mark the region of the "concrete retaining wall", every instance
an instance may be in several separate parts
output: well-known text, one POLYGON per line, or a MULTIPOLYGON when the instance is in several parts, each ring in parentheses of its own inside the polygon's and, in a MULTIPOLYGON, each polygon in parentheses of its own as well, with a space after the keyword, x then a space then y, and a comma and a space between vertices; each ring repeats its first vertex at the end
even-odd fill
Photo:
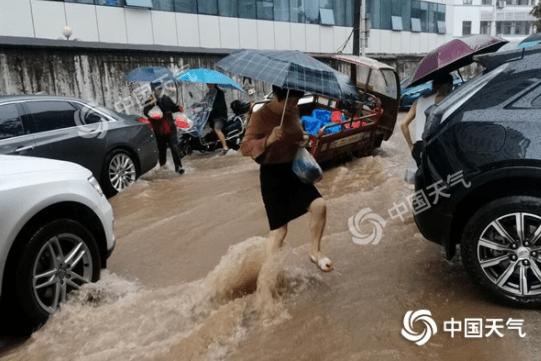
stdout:
MULTIPOLYGON (((139 66, 165 66, 174 71, 187 67, 212 67, 224 54, 183 53, 120 50, 108 49, 99 49, 40 47, 30 47, 4 46, 0 45, 0 94, 34 94, 38 93, 52 95, 72 96, 112 108, 117 108, 120 101, 128 105, 132 103, 131 107, 124 106, 129 113, 138 113, 141 109, 133 98, 133 89, 141 84, 126 82, 125 73, 139 66)), ((410 73, 418 61, 420 57, 379 57, 379 59, 397 68, 402 77, 410 73)), ((205 90, 201 87, 183 86, 180 98, 188 101, 191 92, 196 99, 205 90)), ((259 94, 269 91, 269 87, 256 82, 255 87, 259 94)), ((244 96, 236 92, 228 92, 228 101, 244 96)))

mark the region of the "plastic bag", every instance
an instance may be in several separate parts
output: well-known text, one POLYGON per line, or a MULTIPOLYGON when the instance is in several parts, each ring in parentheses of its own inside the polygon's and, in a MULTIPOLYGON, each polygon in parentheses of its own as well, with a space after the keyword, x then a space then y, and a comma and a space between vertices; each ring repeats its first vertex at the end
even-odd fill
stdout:
POLYGON ((153 120, 159 120, 163 118, 163 113, 160 108, 157 105, 150 109, 148 113, 150 119, 151 118, 153 120))
POLYGON ((193 122, 189 119, 188 119, 184 113, 180 112, 175 112, 177 113, 173 113, 173 117, 176 127, 184 130, 189 129, 193 126, 193 122))
POLYGON ((322 179, 323 175, 322 169, 312 155, 304 148, 299 148, 293 161, 292 170, 302 182, 308 184, 312 184, 317 182, 322 179))

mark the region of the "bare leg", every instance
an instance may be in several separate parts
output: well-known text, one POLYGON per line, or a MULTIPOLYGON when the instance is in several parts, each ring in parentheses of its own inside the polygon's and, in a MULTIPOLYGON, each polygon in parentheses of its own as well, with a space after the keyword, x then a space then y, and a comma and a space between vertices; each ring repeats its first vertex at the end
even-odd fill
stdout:
POLYGON ((221 143, 223 148, 223 150, 228 150, 228 148, 226 140, 224 135, 221 129, 215 129, 215 132, 221 143))
POLYGON ((270 256, 276 253, 282 246, 285 238, 287 234, 287 225, 285 225, 280 228, 273 230, 269 233, 268 239, 267 250, 267 255, 270 256))
POLYGON ((332 263, 327 258, 328 262, 324 262, 323 268, 321 264, 319 264, 319 260, 325 258, 321 252, 321 241, 326 224, 326 201, 322 198, 318 198, 311 203, 309 210, 311 214, 310 227, 311 232, 312 236, 312 243, 310 255, 311 257, 318 265, 322 270, 327 271, 332 269, 332 263))

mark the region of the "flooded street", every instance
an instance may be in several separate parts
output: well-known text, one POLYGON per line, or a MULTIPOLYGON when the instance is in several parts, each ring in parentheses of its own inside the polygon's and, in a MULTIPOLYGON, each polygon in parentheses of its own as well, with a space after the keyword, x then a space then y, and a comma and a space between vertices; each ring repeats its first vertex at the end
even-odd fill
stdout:
POLYGON ((144 176, 135 186, 111 200, 115 212, 117 245, 100 282, 89 286, 73 297, 46 325, 29 339, 4 353, 2 360, 240 360, 319 360, 323 361, 370 360, 535 360, 541 350, 538 339, 541 328, 541 316, 538 311, 510 309, 491 302, 470 282, 458 261, 450 263, 443 259, 440 247, 423 239, 409 214, 404 221, 389 218, 388 209, 412 192, 412 186, 403 181, 406 168, 411 164, 405 143, 398 131, 374 156, 353 160, 328 169, 318 188, 328 202, 328 223, 324 239, 324 252, 335 262, 335 272, 323 274, 309 261, 308 215, 291 223, 284 248, 275 258, 264 260, 265 239, 268 227, 259 190, 258 165, 239 155, 196 155, 185 161, 187 174, 178 178, 171 169, 156 170, 144 176), (453 338, 442 330, 443 320, 460 319, 469 318, 525 319, 523 339, 514 331, 503 330, 505 336, 466 340, 460 332, 453 338), (440 331, 425 345, 420 347, 401 337, 402 321, 407 310, 430 309, 440 331), (378 244, 354 245, 347 220, 366 207, 386 219, 382 237, 378 244))

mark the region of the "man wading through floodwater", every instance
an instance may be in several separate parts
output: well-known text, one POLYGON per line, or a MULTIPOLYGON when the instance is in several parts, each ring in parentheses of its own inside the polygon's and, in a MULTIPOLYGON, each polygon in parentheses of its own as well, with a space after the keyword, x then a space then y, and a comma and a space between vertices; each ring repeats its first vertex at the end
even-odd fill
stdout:
POLYGON ((250 156, 261 165, 260 172, 261 192, 271 230, 268 239, 268 254, 271 255, 280 249, 287 234, 287 226, 290 221, 308 212, 312 215, 310 225, 312 240, 310 258, 322 271, 329 272, 334 268, 330 259, 321 253, 321 241, 326 222, 326 203, 314 185, 302 183, 292 169, 292 163, 299 148, 306 144, 307 138, 300 123, 297 105, 299 99, 303 96, 302 92, 292 90, 288 91, 273 85, 274 99, 259 110, 251 115, 241 149, 243 155, 250 156), (283 125, 280 124, 283 116, 283 125))

